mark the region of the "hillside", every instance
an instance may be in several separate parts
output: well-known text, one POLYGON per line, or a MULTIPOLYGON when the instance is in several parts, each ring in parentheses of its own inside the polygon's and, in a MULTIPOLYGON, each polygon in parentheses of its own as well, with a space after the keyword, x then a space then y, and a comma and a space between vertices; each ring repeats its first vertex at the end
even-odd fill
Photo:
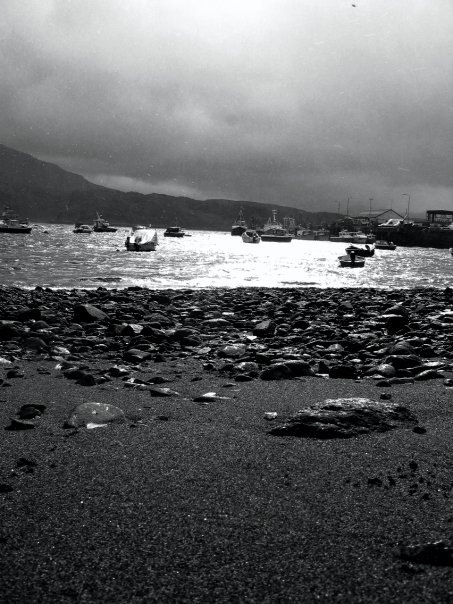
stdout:
POLYGON ((164 227, 177 223, 189 229, 229 230, 242 207, 246 220, 254 218, 257 225, 263 224, 269 217, 273 208, 277 209, 279 218, 286 216, 294 217, 297 223, 305 224, 309 223, 318 224, 335 221, 336 213, 311 213, 288 206, 222 199, 200 200, 154 193, 147 195, 135 192, 124 192, 93 184, 80 175, 69 172, 54 164, 42 161, 28 154, 0 145, 0 207, 11 206, 21 216, 39 222, 71 223, 78 221, 92 223, 97 211, 101 213, 114 225, 127 225, 135 223, 150 223, 157 227, 164 227))

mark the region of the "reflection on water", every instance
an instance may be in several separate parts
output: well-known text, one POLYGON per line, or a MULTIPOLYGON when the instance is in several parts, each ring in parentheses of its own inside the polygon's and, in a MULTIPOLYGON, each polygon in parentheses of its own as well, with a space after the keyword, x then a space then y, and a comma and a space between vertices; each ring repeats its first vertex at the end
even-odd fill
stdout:
POLYGON ((154 289, 175 288, 248 287, 355 287, 378 288, 445 287, 453 284, 453 259, 448 250, 416 248, 399 248, 394 251, 376 250, 374 257, 366 259, 365 267, 361 269, 339 268, 338 257, 344 253, 346 244, 340 243, 294 240, 290 243, 262 242, 257 245, 243 243, 241 237, 233 237, 226 232, 193 231, 192 236, 180 239, 163 237, 163 229, 158 230, 159 246, 155 252, 143 253, 126 252, 124 244, 128 229, 120 229, 115 233, 73 234, 73 225, 35 225, 30 235, 0 234, 0 279, 2 284, 33 288, 38 285, 55 288, 67 288, 126 287, 135 285, 154 289))

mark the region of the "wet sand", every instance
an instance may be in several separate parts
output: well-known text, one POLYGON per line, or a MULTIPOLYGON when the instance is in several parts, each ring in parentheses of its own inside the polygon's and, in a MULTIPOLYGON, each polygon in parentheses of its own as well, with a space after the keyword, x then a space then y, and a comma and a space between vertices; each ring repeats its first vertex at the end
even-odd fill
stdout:
MULTIPOLYGON (((0 479, 1 533, 0 589, 6 602, 368 602, 453 602, 452 567, 401 559, 401 547, 444 540, 451 543, 452 519, 451 437, 453 425, 453 391, 448 385, 449 367, 442 378, 387 385, 376 379, 330 379, 313 375, 294 379, 241 381, 224 369, 228 358, 213 368, 217 353, 200 353, 200 348, 173 349, 133 366, 127 379, 120 377, 86 386, 64 376, 64 365, 48 351, 28 349, 22 356, 10 341, 4 342, 1 357, 14 359, 0 370, 0 426, 7 428, 23 404, 46 405, 41 416, 33 419, 33 429, 2 430, 0 479), (322 439, 272 436, 269 431, 275 423, 312 403, 332 398, 364 397, 379 402, 383 393, 416 414, 419 430, 403 428, 345 439, 322 439), (126 422, 93 429, 63 427, 74 406, 89 401, 113 404, 125 412, 126 422), (161 385, 179 393, 168 397, 152 396, 149 381, 159 375, 161 385), (197 403, 195 398, 212 391, 218 396, 197 403), (264 415, 275 411, 278 417, 270 422, 264 415), (6 377, 14 366, 16 377, 6 377)), ((124 362, 123 352, 104 358, 81 351, 70 362, 87 365, 94 376, 124 362)))

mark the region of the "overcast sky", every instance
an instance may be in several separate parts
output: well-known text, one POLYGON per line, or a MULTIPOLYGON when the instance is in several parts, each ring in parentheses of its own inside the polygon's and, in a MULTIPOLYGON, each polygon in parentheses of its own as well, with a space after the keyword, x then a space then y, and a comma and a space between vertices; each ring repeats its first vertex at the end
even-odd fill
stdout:
POLYGON ((215 197, 285 204, 308 210, 346 211, 346 198, 351 212, 370 208, 389 208, 404 213, 410 193, 412 212, 453 207, 453 0, 128 0, 1 0, 0 37, 0 142, 80 174, 94 182, 119 189, 185 195, 201 199, 215 197))

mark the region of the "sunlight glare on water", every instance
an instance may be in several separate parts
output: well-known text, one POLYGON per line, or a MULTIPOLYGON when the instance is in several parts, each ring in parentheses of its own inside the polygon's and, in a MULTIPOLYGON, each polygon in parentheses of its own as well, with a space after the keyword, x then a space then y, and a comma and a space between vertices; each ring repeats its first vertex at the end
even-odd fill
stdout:
POLYGON ((38 286, 57 288, 120 288, 135 286, 157 289, 235 287, 353 287, 376 288, 447 287, 453 283, 453 259, 449 251, 429 248, 398 248, 394 251, 376 250, 374 257, 366 259, 365 268, 348 269, 339 267, 338 256, 345 254, 346 243, 294 240, 288 243, 266 242, 248 244, 227 232, 191 231, 192 236, 179 239, 163 237, 163 229, 158 229, 159 245, 156 251, 147 253, 126 252, 124 244, 129 229, 121 228, 115 233, 74 234, 72 225, 35 225, 30 235, 0 234, 0 276, 2 284, 31 288, 38 286))

